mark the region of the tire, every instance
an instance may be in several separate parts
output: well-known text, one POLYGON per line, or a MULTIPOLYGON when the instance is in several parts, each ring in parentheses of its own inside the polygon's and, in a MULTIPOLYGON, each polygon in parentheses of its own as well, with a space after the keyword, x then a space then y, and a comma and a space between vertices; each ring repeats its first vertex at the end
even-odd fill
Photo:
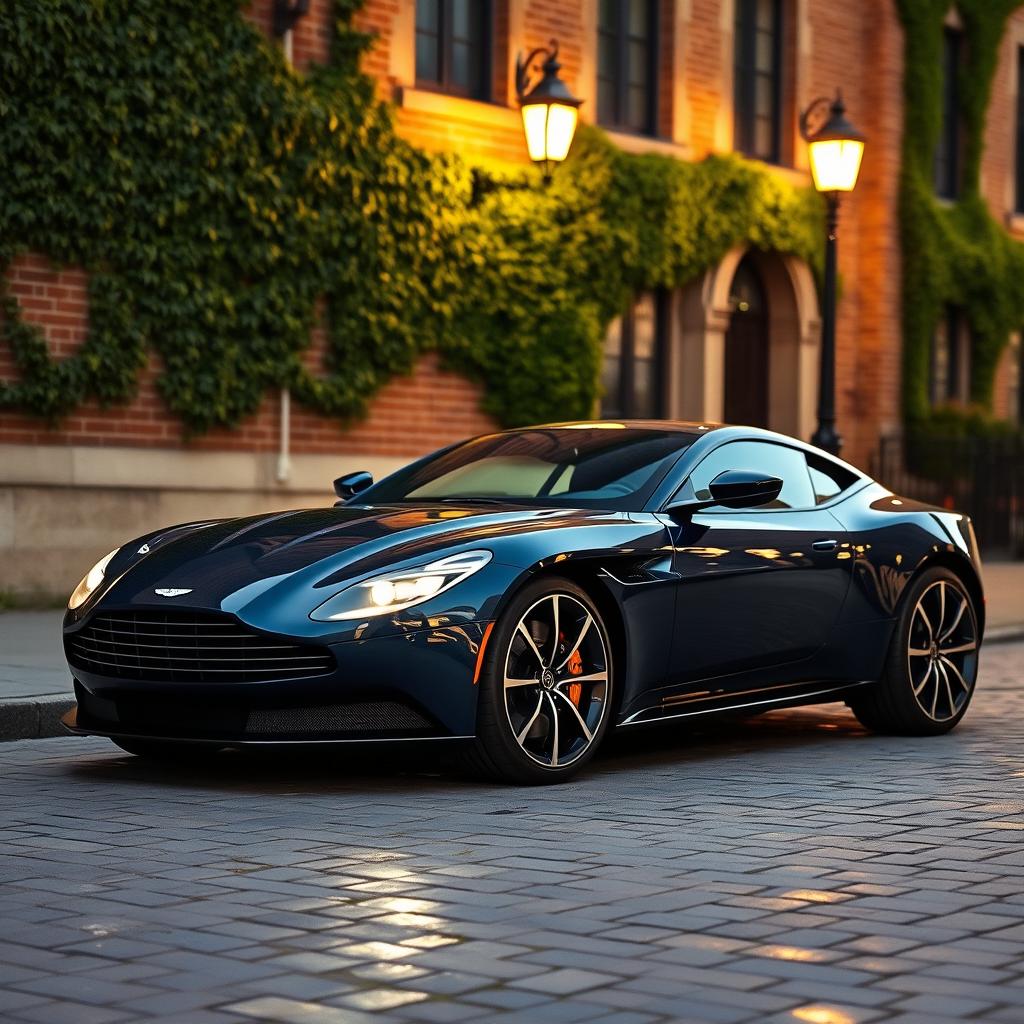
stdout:
POLYGON ((167 762, 185 762, 211 757, 218 748, 184 742, 138 739, 122 739, 112 738, 112 742, 127 753, 149 760, 167 762))
POLYGON ((935 566, 911 581, 903 599, 881 679, 847 702, 858 720, 868 729, 885 734, 915 736, 938 735, 952 730, 965 715, 975 688, 980 642, 975 605, 963 581, 953 571, 935 566))
POLYGON ((611 643, 599 610, 584 590, 566 579, 549 577, 530 583, 514 596, 491 632, 480 677, 476 739, 463 756, 462 767, 478 777, 516 784, 549 784, 567 781, 591 760, 608 729, 613 707, 613 672, 611 643), (555 614, 558 618, 558 641, 555 637, 555 614))

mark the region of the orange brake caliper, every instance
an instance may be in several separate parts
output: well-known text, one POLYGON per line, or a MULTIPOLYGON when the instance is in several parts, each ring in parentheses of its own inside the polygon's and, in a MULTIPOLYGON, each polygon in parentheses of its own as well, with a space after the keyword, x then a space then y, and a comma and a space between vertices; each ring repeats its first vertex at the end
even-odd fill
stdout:
MULTIPOLYGON (((583 669, 581 656, 578 649, 572 652, 567 663, 567 667, 571 675, 576 676, 580 675, 583 669)), ((579 707, 582 693, 582 684, 573 682, 569 685, 568 690, 569 697, 573 704, 579 707)))

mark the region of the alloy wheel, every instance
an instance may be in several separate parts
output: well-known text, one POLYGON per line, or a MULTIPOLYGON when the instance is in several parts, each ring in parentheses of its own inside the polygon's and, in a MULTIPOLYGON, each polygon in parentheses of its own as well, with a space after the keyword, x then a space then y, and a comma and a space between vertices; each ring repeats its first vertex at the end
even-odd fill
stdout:
POLYGON ((908 644, 908 671, 915 699, 923 712, 933 721, 944 722, 957 716, 969 699, 977 673, 977 630, 974 613, 967 595, 950 580, 937 580, 922 593, 915 607, 911 621, 908 644))
POLYGON ((609 663, 603 632, 592 613, 579 599, 566 593, 552 593, 533 603, 519 620, 506 653, 503 675, 505 709, 514 739, 529 758, 545 767, 563 768, 578 760, 591 747, 606 714, 609 689, 609 663))

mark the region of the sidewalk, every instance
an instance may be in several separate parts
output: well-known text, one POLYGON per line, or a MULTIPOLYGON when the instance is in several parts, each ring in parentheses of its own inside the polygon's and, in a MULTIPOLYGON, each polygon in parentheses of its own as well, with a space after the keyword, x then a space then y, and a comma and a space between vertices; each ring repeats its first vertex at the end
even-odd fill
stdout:
POLYGON ((8 740, 60 735, 59 717, 73 705, 72 685, 61 644, 62 611, 29 612, 25 611, 0 612, 0 740, 8 740))
POLYGON ((1008 632, 1024 634, 1024 561, 983 563, 982 571, 986 595, 987 620, 986 625, 986 639, 991 641, 1008 632))
MULTIPOLYGON (((25 611, 0 612, 0 740, 60 735, 59 718, 73 703, 71 680, 64 659, 60 639, 62 611, 25 612, 25 611)), ((1024 562, 992 562, 984 565, 987 612, 986 638, 989 643, 1024 637, 1024 562)))

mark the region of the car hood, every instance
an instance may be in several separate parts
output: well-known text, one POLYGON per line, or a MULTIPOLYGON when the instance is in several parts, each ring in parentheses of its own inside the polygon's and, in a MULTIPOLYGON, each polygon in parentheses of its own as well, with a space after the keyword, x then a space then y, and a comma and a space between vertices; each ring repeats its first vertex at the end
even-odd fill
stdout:
POLYGON ((174 596, 174 607, 238 608, 289 576, 317 590, 400 563, 432 558, 436 551, 472 547, 493 547, 496 538, 624 518, 621 513, 553 508, 451 503, 391 506, 351 506, 279 512, 260 516, 198 524, 161 534, 141 545, 128 545, 110 566, 115 579, 100 599, 100 605, 167 604, 156 590, 185 591, 174 596))

